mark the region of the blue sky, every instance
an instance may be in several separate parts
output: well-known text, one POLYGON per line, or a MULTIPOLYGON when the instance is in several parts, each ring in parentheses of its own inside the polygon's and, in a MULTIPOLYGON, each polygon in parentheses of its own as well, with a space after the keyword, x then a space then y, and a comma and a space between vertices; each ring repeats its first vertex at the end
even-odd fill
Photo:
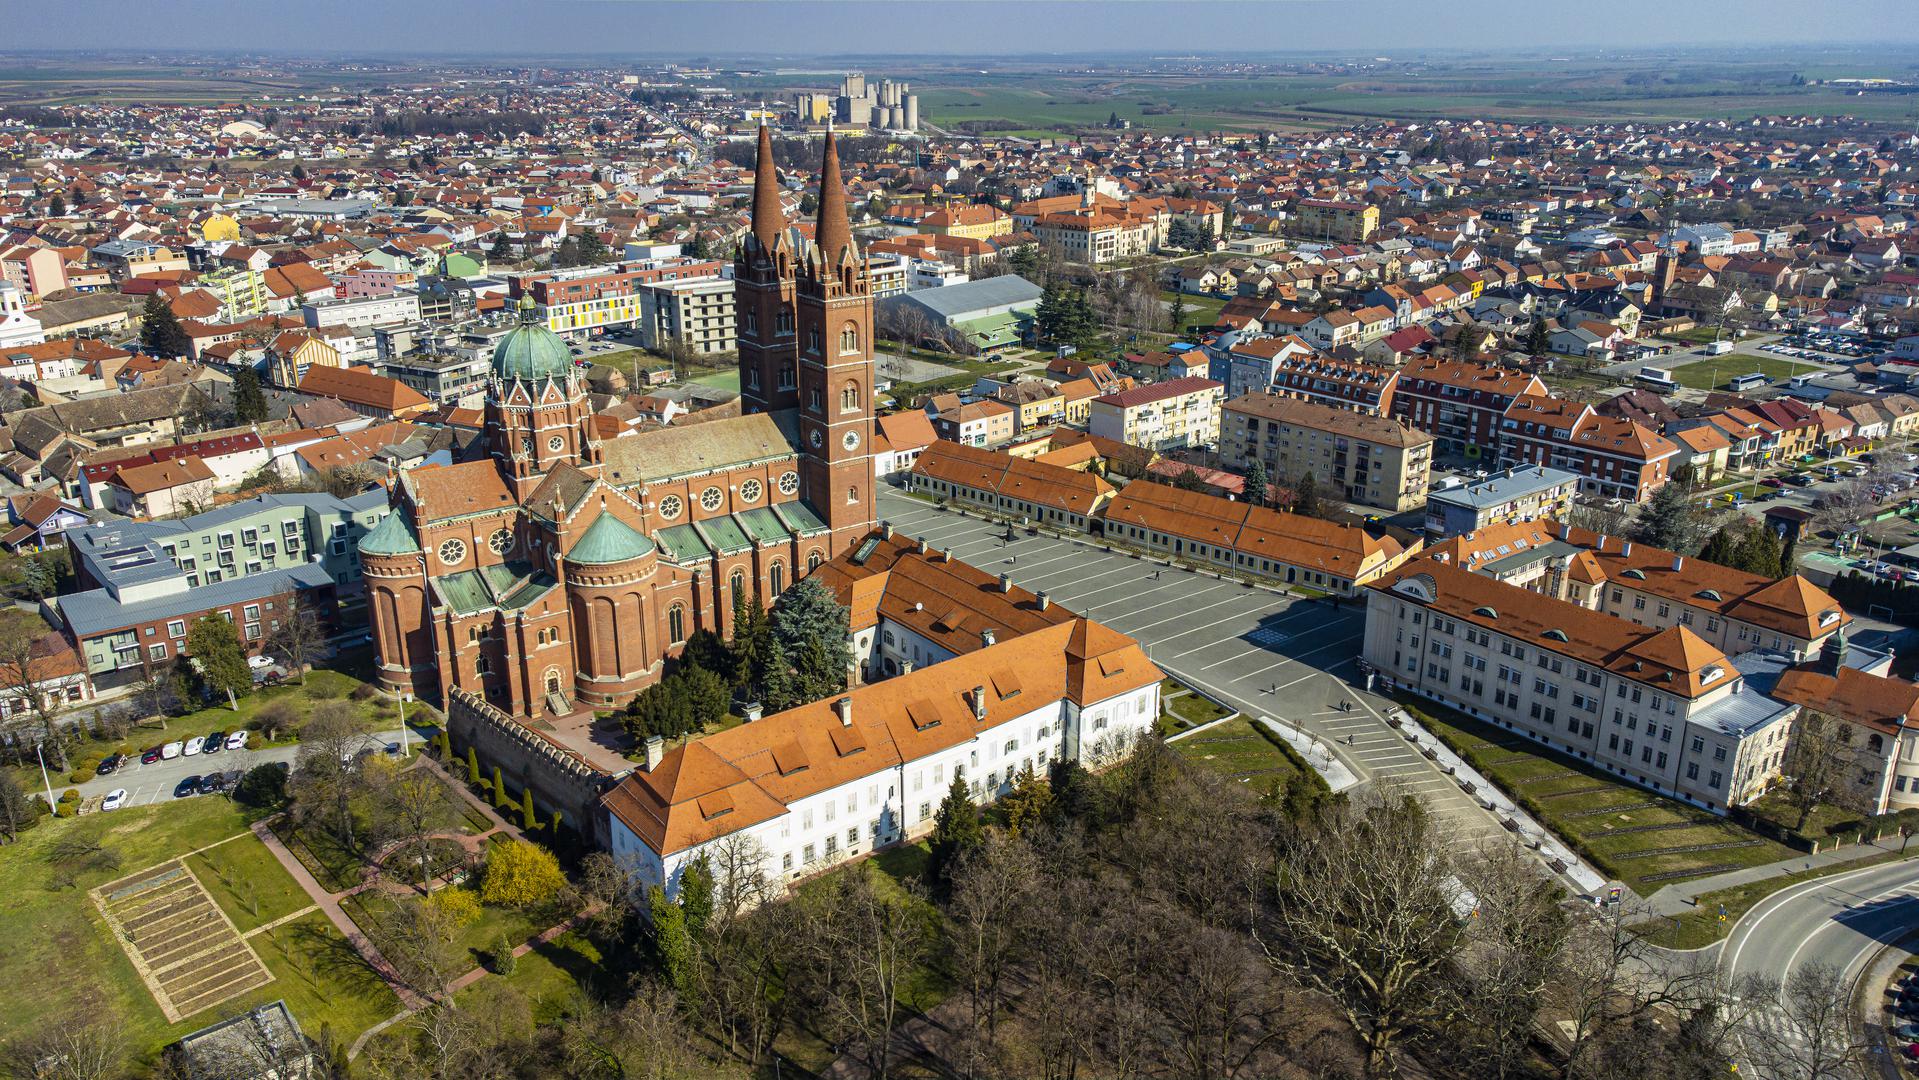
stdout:
POLYGON ((1379 54, 1420 48, 1562 50, 1613 46, 1639 49, 1672 45, 1781 46, 1783 60, 1795 45, 1826 42, 1905 44, 1919 41, 1919 23, 1909 0, 1449 0, 1261 0, 1169 2, 1162 0, 862 0, 856 3, 803 0, 15 0, 6 0, 4 49, 256 49, 310 54, 402 51, 638 55, 714 53, 800 56, 839 53, 1023 54, 1107 51, 1320 50, 1379 54))

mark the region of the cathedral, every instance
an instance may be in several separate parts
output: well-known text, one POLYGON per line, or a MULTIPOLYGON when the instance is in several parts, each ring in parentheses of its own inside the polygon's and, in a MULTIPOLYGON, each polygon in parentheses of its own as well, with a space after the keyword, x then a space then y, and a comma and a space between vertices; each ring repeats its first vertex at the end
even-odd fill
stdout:
POLYGON ((400 473, 391 484, 393 510, 360 544, 380 684, 390 690, 442 701, 463 690, 515 718, 534 719, 623 704, 661 676, 664 664, 696 630, 729 633, 736 597, 764 606, 795 580, 867 535, 874 525, 872 302, 868 265, 853 244, 833 135, 826 136, 815 229, 810 241, 784 221, 767 128, 760 128, 751 227, 734 266, 742 413, 734 417, 599 440, 584 381, 565 342, 526 315, 495 347, 484 407, 483 458, 400 473))

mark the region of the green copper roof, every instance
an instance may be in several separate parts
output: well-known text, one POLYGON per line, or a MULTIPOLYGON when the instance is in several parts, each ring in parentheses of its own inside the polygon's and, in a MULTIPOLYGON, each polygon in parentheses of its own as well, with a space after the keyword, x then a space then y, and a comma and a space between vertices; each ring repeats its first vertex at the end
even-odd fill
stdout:
POLYGON ((400 555, 417 554, 422 550, 410 525, 399 512, 390 512, 360 540, 359 550, 362 554, 385 555, 400 555))
POLYGON ((566 562, 582 565, 601 565, 622 562, 652 553, 655 549, 653 543, 640 533, 611 514, 603 511, 566 555, 566 562))
POLYGON ((537 322, 537 311, 528 295, 522 298, 520 309, 520 324, 500 339, 493 352, 492 367, 495 375, 503 379, 519 379, 532 380, 565 374, 572 367, 573 358, 568 346, 559 336, 537 322))

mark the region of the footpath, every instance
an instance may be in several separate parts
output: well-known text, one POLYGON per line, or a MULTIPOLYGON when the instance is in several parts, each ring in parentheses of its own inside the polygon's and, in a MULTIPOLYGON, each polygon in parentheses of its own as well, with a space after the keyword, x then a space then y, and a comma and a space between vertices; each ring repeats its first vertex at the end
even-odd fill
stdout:
POLYGON ((1677 917, 1695 909, 1697 898, 1708 893, 1785 876, 1820 876, 1829 871, 1886 854, 1900 852, 1905 842, 1895 833, 1873 842, 1839 847, 1813 854, 1804 854, 1772 863, 1730 871, 1665 886, 1646 899, 1653 912, 1660 916, 1677 917))

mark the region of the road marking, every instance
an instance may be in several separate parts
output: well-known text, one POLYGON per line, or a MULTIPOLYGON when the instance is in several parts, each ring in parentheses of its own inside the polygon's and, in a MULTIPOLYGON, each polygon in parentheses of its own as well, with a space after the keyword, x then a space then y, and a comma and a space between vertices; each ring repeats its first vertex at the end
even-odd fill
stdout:
POLYGON ((1735 925, 1733 933, 1740 940, 1726 957, 1725 965, 1728 973, 1735 972, 1743 949, 1760 924, 1783 907, 1790 899, 1796 899, 1799 894, 1838 884, 1852 878, 1887 869, 1886 865, 1879 865, 1811 880, 1786 887, 1762 901, 1735 925))

